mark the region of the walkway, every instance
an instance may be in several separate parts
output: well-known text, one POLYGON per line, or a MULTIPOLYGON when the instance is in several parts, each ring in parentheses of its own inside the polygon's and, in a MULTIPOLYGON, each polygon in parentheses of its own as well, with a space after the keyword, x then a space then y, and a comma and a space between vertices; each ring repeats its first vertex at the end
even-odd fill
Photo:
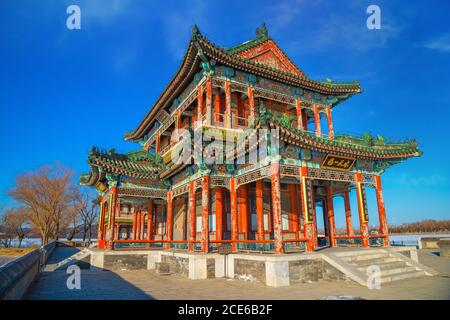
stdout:
MULTIPOLYGON (((174 275, 166 276, 157 275, 154 271, 125 271, 121 272, 95 271, 81 270, 81 290, 69 290, 66 285, 68 275, 63 271, 44 272, 27 296, 28 299, 188 299, 259 299, 264 300, 271 299, 319 299, 324 296, 337 295, 348 295, 361 297, 367 299, 450 299, 450 258, 441 258, 429 250, 419 250, 419 258, 420 262, 437 270, 441 274, 435 277, 426 277, 389 283, 382 286, 381 290, 370 290, 359 285, 348 282, 334 282, 322 281, 305 284, 295 284, 289 287, 275 288, 267 287, 261 284, 229 279, 190 280, 181 276, 174 275)), ((63 256, 61 249, 57 248, 54 256, 49 262, 53 263, 63 256)))

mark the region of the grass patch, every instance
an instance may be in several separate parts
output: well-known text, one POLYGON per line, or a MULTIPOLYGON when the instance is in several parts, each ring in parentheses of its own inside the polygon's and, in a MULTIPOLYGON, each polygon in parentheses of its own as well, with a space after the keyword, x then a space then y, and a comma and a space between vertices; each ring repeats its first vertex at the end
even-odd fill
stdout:
POLYGON ((0 248, 0 255, 19 256, 23 255, 37 248, 35 247, 29 247, 25 248, 0 248))

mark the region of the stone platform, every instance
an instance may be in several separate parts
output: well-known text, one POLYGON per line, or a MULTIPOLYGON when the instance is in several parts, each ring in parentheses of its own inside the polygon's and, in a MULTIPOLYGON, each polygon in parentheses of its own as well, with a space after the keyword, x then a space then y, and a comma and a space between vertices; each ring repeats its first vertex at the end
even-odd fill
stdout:
POLYGON ((227 278, 258 282, 273 287, 289 286, 295 283, 308 283, 320 280, 351 281, 366 285, 369 276, 366 271, 368 266, 375 265, 380 266, 381 278, 383 283, 397 280, 435 274, 433 270, 418 263, 416 247, 395 247, 393 248, 331 248, 311 253, 281 254, 260 254, 236 253, 224 255, 215 253, 206 254, 200 253, 190 253, 178 251, 142 250, 107 251, 96 249, 90 249, 90 270, 124 271, 137 270, 156 270, 157 272, 181 275, 193 280, 200 279, 227 278))

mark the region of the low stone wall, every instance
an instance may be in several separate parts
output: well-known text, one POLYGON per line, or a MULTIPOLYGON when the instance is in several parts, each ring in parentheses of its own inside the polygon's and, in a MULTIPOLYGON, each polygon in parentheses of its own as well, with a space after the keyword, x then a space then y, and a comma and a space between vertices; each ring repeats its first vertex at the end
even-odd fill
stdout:
POLYGON ((450 257, 450 239, 440 239, 438 243, 440 253, 440 257, 450 257))
POLYGON ((306 283, 323 279, 326 280, 347 280, 347 277, 341 272, 323 260, 321 254, 315 253, 303 253, 299 254, 292 254, 279 256, 275 255, 236 254, 227 255, 227 270, 226 277, 250 281, 256 281, 274 287, 288 286, 294 283, 306 283))
POLYGON ((450 239, 450 237, 421 237, 419 240, 419 248, 422 249, 439 249, 439 245, 438 243, 440 239, 450 239))
POLYGON ((22 298, 29 287, 39 273, 42 265, 43 266, 55 248, 56 242, 53 242, 41 248, 34 250, 19 258, 8 263, 0 268, 0 299, 5 300, 17 300, 22 298))

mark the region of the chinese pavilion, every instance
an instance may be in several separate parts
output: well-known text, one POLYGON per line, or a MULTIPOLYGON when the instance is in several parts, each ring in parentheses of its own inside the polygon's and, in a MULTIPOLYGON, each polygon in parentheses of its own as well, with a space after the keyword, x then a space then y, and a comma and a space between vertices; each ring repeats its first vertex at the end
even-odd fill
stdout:
MULTIPOLYGON (((312 251, 321 246, 357 245, 362 247, 389 245, 387 222, 380 175, 391 165, 421 154, 414 140, 401 143, 387 142, 383 136, 372 137, 369 133, 359 137, 335 133, 331 114, 339 104, 362 90, 358 82, 346 83, 323 82, 310 79, 289 58, 270 36, 264 24, 256 33, 256 38, 228 49, 223 49, 205 38, 195 26, 181 66, 135 130, 125 135, 125 140, 140 143, 139 150, 124 154, 93 148, 88 157, 90 173, 81 176, 80 184, 97 188, 101 196, 98 242, 99 249, 165 249, 210 252, 218 250, 272 252, 312 251), (260 129, 276 129, 279 138, 276 143, 261 135, 255 145, 267 145, 267 152, 259 153, 257 163, 242 163, 237 160, 237 153, 231 152, 232 162, 223 164, 200 161, 175 162, 172 157, 186 144, 186 138, 180 139, 174 132, 182 129, 193 134, 209 130, 244 148, 246 156, 255 147, 248 133, 260 129), (379 220, 379 230, 369 232, 366 192, 369 188, 375 189, 379 220), (344 197, 346 233, 336 232, 333 201, 334 197, 344 197), (356 232, 352 224, 350 192, 355 192, 358 207, 359 227, 356 232), (318 232, 316 209, 323 208, 324 232, 318 232), (272 144, 279 147, 275 152, 272 144)), ((200 141, 200 151, 205 150, 208 143, 200 141)))

